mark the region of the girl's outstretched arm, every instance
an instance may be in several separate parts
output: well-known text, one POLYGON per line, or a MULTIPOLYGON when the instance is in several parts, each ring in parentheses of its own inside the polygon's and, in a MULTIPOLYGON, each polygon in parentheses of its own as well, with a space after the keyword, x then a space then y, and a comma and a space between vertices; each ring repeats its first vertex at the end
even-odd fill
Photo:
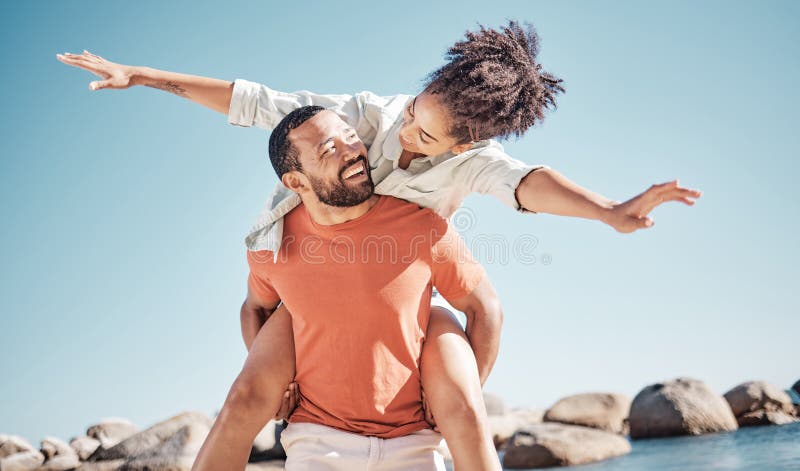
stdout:
POLYGON ((651 227, 655 222, 648 215, 654 208, 667 201, 679 201, 690 206, 701 196, 702 191, 680 187, 677 180, 653 185, 647 190, 624 202, 615 201, 575 184, 557 171, 547 168, 542 168, 527 175, 520 183, 516 191, 517 200, 524 209, 534 212, 599 220, 611 226, 620 233, 629 233, 639 229, 651 227))
POLYGON ((81 55, 66 53, 57 55, 57 59, 63 63, 89 71, 102 79, 89 84, 90 90, 111 89, 125 89, 135 85, 142 85, 167 91, 178 96, 188 99, 223 114, 228 115, 233 88, 233 82, 217 79, 159 70, 147 67, 131 66, 114 63, 87 51, 83 51, 81 55))

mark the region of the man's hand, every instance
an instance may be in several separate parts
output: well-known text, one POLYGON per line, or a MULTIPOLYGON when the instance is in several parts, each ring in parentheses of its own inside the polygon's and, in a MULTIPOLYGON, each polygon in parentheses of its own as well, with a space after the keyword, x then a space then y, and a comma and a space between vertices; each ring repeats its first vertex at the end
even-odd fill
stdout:
POLYGON ((69 53, 61 54, 57 54, 57 59, 63 63, 86 70, 94 74, 103 79, 99 81, 94 81, 89 84, 90 90, 97 90, 106 88, 119 89, 125 89, 134 85, 133 78, 135 74, 135 70, 133 67, 115 63, 108 61, 101 57, 84 50, 82 54, 78 55, 69 53))
POLYGON ((299 402, 299 388, 296 382, 292 382, 284 394, 280 408, 276 413, 273 419, 276 420, 285 420, 293 413, 299 402))
POLYGON ((668 201, 679 201, 690 206, 694 205, 694 199, 699 198, 703 192, 698 190, 683 188, 678 185, 678 179, 670 182, 652 185, 648 190, 627 201, 614 204, 608 211, 604 221, 620 233, 630 233, 640 229, 652 227, 655 223, 648 215, 657 206, 668 201))

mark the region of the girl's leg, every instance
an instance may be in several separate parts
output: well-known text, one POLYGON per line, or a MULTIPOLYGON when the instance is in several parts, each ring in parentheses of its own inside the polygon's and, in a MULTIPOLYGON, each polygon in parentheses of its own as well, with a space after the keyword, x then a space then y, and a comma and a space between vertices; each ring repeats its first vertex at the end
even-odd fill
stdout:
POLYGON ((491 437, 475 357, 465 333, 455 316, 445 308, 433 306, 427 330, 427 337, 423 347, 420 365, 423 389, 435 421, 442 433, 452 454, 455 471, 480 470, 501 470, 500 462, 491 437))
POLYGON ((289 384, 295 376, 295 357, 292 326, 288 310, 282 305, 267 319, 254 340, 242 370, 232 385, 225 402, 195 460, 191 471, 244 470, 246 466, 255 437, 278 410, 289 384))

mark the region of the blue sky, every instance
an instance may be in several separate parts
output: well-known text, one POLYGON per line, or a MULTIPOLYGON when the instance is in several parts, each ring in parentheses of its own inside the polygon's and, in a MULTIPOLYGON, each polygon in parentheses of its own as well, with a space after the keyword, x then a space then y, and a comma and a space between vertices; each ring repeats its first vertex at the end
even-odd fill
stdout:
POLYGON ((219 408, 245 357, 238 316, 247 274, 243 238, 276 180, 267 162, 265 131, 228 126, 224 116, 152 88, 89 92, 90 74, 58 63, 55 53, 88 49, 114 61, 229 79, 246 78, 282 90, 307 89, 324 93, 417 93, 423 76, 441 64, 444 50, 478 22, 497 27, 509 17, 534 22, 542 39, 541 63, 566 81, 567 92, 543 125, 505 147, 512 156, 531 163, 546 163, 580 184, 614 199, 627 200, 654 184, 678 178, 683 185, 705 191, 693 208, 672 202, 654 211, 655 227, 625 236, 598 222, 545 215, 521 216, 487 197, 471 196, 465 205, 473 223, 462 232, 469 242, 490 235, 512 241, 535 236, 537 263, 500 262, 477 250, 501 297, 506 313, 501 355, 485 390, 501 394, 511 405, 546 407, 561 396, 582 391, 618 391, 632 395, 649 383, 683 375, 703 379, 720 393, 745 380, 764 379, 785 388, 800 377, 797 359, 799 252, 797 244, 799 202, 794 190, 800 144, 796 130, 800 75, 800 5, 795 2, 543 2, 501 0, 450 4, 358 2, 252 3, 144 2, 131 9, 121 2, 18 2, 0 7, 0 47, 3 59, 0 157, 0 317, 0 356, 6 360, 0 387, 0 432, 20 434, 35 442, 49 434, 68 440, 102 417, 122 416, 143 427, 188 408, 210 413, 219 408))

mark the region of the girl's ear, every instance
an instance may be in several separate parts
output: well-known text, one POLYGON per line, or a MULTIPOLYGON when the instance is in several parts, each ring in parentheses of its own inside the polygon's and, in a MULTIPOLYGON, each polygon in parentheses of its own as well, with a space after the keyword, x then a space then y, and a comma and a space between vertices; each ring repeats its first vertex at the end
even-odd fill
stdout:
POLYGON ((474 142, 467 142, 469 143, 461 144, 452 147, 450 150, 452 153, 457 155, 467 151, 468 150, 474 145, 474 142))

